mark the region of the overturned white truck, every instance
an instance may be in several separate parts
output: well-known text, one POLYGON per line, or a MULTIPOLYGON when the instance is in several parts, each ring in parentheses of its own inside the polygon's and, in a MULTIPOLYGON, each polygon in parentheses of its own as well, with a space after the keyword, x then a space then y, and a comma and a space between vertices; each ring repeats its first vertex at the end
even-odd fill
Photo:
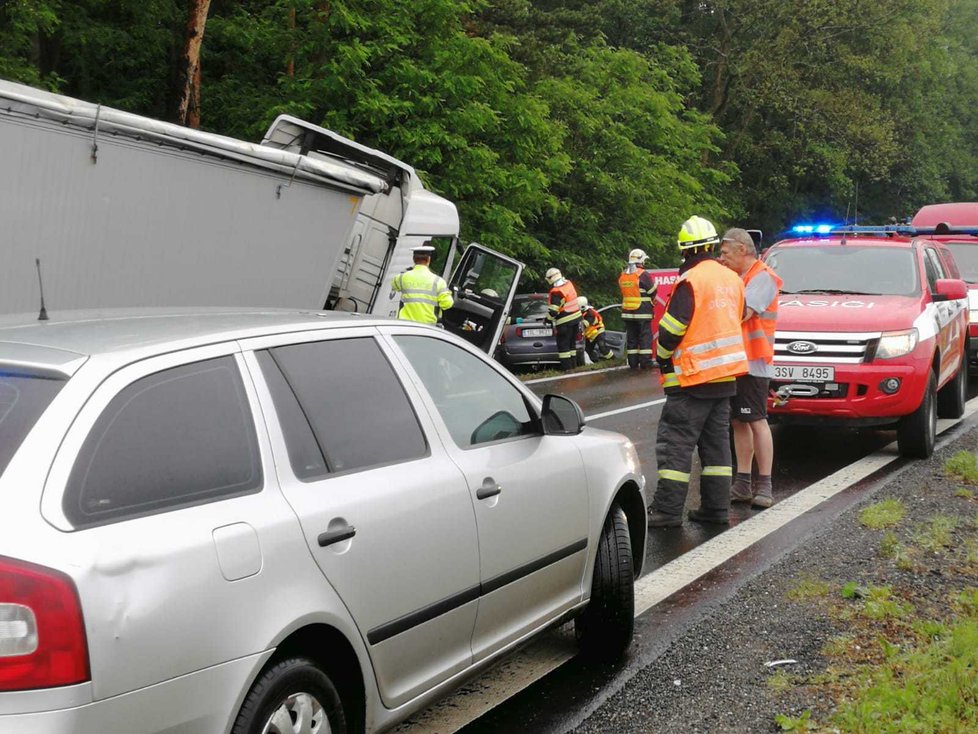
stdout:
MULTIPOLYGON (((399 302, 389 287, 392 276, 411 265, 411 248, 430 238, 439 241, 451 267, 458 241, 459 219, 455 204, 425 189, 415 170, 399 160, 294 117, 279 116, 259 144, 195 130, 0 80, 0 253, 0 313, 35 311, 40 306, 38 259, 48 310, 159 306, 248 306, 348 310, 395 316, 399 302)), ((457 306, 445 314, 445 325, 491 353, 500 335, 523 264, 476 245, 468 246, 452 278, 457 306)))

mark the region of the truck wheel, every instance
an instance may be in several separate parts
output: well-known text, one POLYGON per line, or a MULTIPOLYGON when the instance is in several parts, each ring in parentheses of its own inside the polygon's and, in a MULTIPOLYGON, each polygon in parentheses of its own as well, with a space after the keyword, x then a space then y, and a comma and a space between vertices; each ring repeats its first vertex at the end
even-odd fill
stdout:
POLYGON ((910 458, 927 458, 933 453, 936 437, 936 426, 937 416, 936 403, 937 383, 935 374, 931 371, 921 405, 912 413, 900 419, 897 429, 898 446, 899 452, 902 456, 910 458))
POLYGON ((246 697, 232 730, 232 734, 337 734, 346 734, 347 729, 339 694, 327 675, 318 665, 309 659, 298 657, 284 660, 265 671, 254 684, 246 697))
POLYGON ((602 662, 614 662, 621 658, 631 642, 634 625, 634 578, 630 538, 626 516, 623 510, 615 503, 605 520, 598 546, 593 575, 590 601, 583 613, 575 619, 575 632, 582 653, 588 658, 602 662))
POLYGON ((937 417, 955 419, 959 418, 964 414, 967 397, 967 355, 965 355, 957 373, 938 393, 937 417))

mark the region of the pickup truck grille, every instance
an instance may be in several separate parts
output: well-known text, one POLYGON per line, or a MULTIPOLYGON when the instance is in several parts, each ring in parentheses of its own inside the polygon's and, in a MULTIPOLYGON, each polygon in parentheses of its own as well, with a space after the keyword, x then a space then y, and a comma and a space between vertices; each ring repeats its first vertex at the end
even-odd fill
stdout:
POLYGON ((775 337, 774 361, 780 364, 798 363, 817 364, 853 364, 868 361, 875 352, 881 332, 861 333, 826 332, 787 332, 777 331, 775 337))

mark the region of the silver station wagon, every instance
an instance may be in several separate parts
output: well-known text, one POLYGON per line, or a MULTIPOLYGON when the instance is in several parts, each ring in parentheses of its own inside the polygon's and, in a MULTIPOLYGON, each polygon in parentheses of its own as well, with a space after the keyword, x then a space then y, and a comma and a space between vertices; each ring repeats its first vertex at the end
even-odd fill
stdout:
POLYGON ((148 312, 67 315, 40 322, 26 316, 0 320, 0 730, 4 734, 373 732, 391 727, 534 634, 572 618, 584 653, 608 660, 622 656, 632 638, 633 584, 645 551, 644 479, 632 443, 621 435, 585 427, 578 405, 557 395, 539 399, 469 344, 433 327, 353 315, 265 311, 148 312))

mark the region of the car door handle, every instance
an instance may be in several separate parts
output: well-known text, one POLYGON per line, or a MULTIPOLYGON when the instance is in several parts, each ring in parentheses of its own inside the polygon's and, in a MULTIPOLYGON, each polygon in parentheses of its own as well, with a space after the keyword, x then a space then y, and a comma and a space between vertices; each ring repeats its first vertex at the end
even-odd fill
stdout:
POLYGON ((482 486, 478 489, 476 495, 479 500, 487 499, 500 494, 502 489, 500 485, 495 482, 491 477, 487 477, 484 481, 482 486))
POLYGON ((342 527, 322 533, 317 538, 319 547, 325 547, 354 537, 356 533, 355 527, 351 525, 347 525, 342 527))

